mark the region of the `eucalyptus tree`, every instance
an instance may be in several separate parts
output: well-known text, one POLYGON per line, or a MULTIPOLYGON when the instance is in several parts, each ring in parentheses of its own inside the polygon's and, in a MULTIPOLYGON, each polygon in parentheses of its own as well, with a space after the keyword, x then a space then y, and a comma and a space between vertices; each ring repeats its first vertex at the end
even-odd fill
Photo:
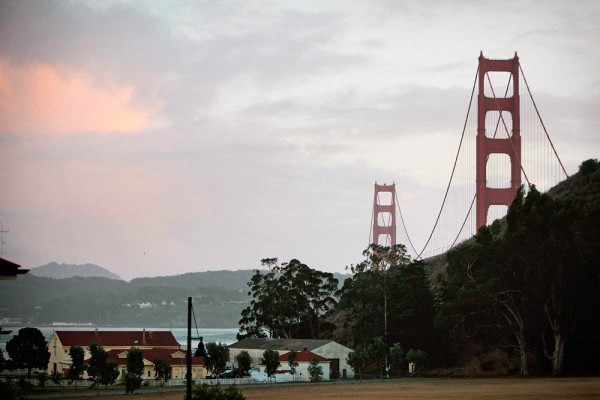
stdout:
POLYGON ((338 282, 332 274, 315 270, 293 258, 289 263, 279 264, 276 258, 261 260, 262 265, 267 271, 256 270, 248 284, 250 288, 248 295, 253 296, 249 306, 242 311, 238 338, 249 337, 265 337, 267 331, 270 337, 282 337, 287 338, 300 337, 317 338, 321 337, 326 327, 325 317, 333 310, 337 303, 335 298, 338 282))

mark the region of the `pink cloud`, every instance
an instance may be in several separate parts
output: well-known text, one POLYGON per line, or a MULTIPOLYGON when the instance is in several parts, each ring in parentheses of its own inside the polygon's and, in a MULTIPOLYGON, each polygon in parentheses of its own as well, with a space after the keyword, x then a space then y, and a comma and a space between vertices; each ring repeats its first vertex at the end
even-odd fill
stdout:
POLYGON ((37 64, 15 67, 7 63, 0 62, 0 133, 61 133, 84 132, 118 132, 135 133, 145 128, 158 107, 150 104, 139 104, 133 100, 136 89, 132 85, 120 86, 114 83, 98 84, 91 75, 83 71, 71 69, 66 67, 46 64, 37 64))

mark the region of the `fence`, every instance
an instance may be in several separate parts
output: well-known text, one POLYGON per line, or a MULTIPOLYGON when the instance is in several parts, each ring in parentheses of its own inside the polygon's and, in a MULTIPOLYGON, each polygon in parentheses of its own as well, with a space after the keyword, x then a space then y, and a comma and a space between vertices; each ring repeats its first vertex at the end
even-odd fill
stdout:
MULTIPOLYGON (((201 379, 194 379, 193 382, 196 385, 205 384, 214 385, 218 384, 226 386, 233 385, 243 385, 255 383, 250 377, 243 377, 245 378, 201 379)), ((67 379, 62 379, 58 382, 54 382, 51 376, 47 376, 44 383, 45 387, 88 387, 92 384, 87 380, 75 381, 71 381, 67 379)), ((158 380, 147 380, 143 381, 143 386, 155 387, 159 387, 163 386, 167 387, 186 386, 186 379, 172 379, 165 382, 158 380)), ((0 375, 0 381, 10 381, 15 383, 21 381, 28 382, 33 386, 41 386, 40 380, 36 375, 32 375, 32 378, 26 378, 22 376, 18 376, 0 375)), ((113 385, 109 385, 109 387, 123 384, 122 380, 117 380, 113 385)))

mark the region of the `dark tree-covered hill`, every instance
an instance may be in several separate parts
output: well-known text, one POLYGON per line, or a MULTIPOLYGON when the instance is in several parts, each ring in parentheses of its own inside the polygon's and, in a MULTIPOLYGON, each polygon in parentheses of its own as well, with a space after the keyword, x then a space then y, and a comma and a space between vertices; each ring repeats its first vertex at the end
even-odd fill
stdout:
POLYGON ((62 279, 55 279, 27 274, 10 281, 0 281, 0 318, 23 319, 31 324, 42 325, 54 322, 85 323, 120 326, 186 326, 186 315, 187 297, 193 297, 198 323, 205 327, 236 327, 241 311, 247 304, 247 284, 252 274, 252 270, 241 270, 237 271, 215 271, 191 273, 177 276, 135 279, 131 282, 98 277, 73 277, 62 279))

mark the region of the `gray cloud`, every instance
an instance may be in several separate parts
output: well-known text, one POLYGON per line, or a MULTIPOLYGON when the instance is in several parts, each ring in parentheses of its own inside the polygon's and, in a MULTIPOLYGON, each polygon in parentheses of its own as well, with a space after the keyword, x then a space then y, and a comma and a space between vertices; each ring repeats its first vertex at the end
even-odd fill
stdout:
POLYGON ((510 57, 517 49, 553 139, 573 172, 579 162, 599 151, 597 106, 599 97, 596 72, 598 56, 596 17, 599 7, 593 2, 539 8, 541 3, 501 5, 438 1, 426 6, 420 2, 334 3, 259 3, 195 2, 164 5, 160 3, 28 2, 0 1, 0 62, 16 66, 42 62, 88 73, 99 87, 130 86, 135 89, 135 101, 161 104, 146 130, 133 134, 0 134, 0 161, 0 216, 11 224, 10 257, 30 267, 50 261, 92 262, 112 268, 124 277, 163 274, 201 269, 255 267, 263 257, 298 258, 315 267, 341 271, 345 265, 358 261, 369 236, 373 182, 396 182, 409 228, 413 229, 417 247, 424 243, 440 202, 463 125, 480 49, 490 58, 510 57), (587 54, 565 49, 589 47, 587 54), (572 23, 584 15, 581 27, 572 23))

